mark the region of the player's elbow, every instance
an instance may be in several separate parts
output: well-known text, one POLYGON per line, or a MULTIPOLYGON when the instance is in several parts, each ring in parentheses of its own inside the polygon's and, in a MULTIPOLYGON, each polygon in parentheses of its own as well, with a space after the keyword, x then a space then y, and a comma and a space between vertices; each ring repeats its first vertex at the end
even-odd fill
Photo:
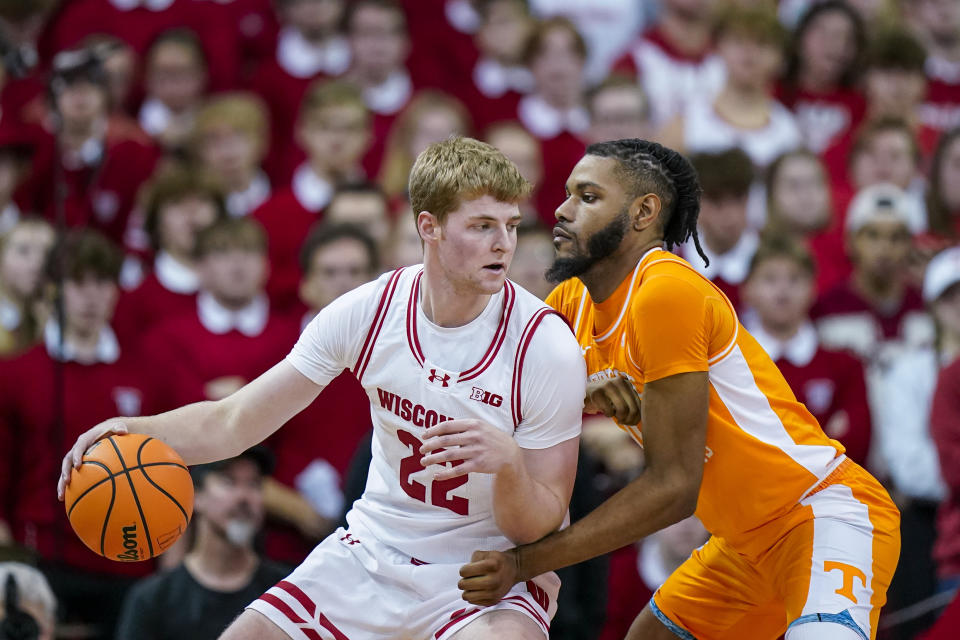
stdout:
POLYGON ((498 525, 503 535, 516 545, 528 544, 538 540, 558 529, 562 523, 563 519, 562 515, 556 518, 540 517, 534 517, 534 514, 530 514, 526 517, 498 518, 498 525))

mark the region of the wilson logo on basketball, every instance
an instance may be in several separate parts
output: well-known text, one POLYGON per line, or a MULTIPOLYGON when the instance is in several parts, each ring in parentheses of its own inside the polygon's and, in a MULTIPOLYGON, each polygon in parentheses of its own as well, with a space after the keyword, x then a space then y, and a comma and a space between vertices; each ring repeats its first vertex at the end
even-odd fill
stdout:
POLYGON ((118 560, 133 561, 139 561, 139 556, 137 538, 137 529, 135 524, 122 528, 123 536, 123 546, 127 551, 117 555, 118 560))

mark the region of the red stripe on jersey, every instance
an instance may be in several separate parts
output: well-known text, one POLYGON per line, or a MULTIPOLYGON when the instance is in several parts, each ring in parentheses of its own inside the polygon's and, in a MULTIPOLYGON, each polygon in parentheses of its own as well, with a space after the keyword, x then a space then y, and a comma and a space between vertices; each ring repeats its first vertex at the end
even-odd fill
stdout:
POLYGON ((321 613, 318 616, 318 620, 319 624, 329 631, 333 635, 336 640, 349 640, 349 638, 344 634, 321 613))
POLYGON ((549 624, 544 619, 536 610, 533 604, 529 602, 521 596, 516 595, 503 598, 502 601, 519 606, 528 611, 543 628, 549 633, 549 624))
POLYGON ((444 632, 452 626, 465 619, 476 614, 482 610, 481 608, 474 608, 467 611, 461 615, 453 619, 441 628, 435 633, 435 638, 438 640, 444 632))
POLYGON ((479 362, 473 367, 465 372, 461 373, 458 382, 464 382, 476 378, 488 368, 495 358, 505 339, 509 321, 513 308, 516 296, 514 286, 507 280, 504 287, 504 297, 500 323, 486 352, 479 362))
POLYGON ((549 611, 549 596, 545 590, 543 589, 532 580, 528 580, 525 585, 536 603, 545 611, 549 611))
POLYGON ((319 633, 319 632, 311 628, 302 628, 301 630, 308 639, 309 640, 324 640, 323 638, 319 633))
POLYGON ((357 379, 361 381, 381 328, 393 297, 402 269, 397 269, 391 276, 380 299, 376 314, 368 332, 359 357, 353 369, 354 374, 357 379))
POLYGON ((543 308, 536 312, 528 322, 521 336, 520 342, 515 357, 511 396, 511 407, 515 430, 523 420, 521 408, 521 388, 522 368, 527 350, 537 328, 546 316, 553 315, 562 316, 554 310, 549 308, 543 308))
POLYGON ((422 368, 425 360, 417 333, 416 320, 416 308, 419 298, 419 289, 423 271, 421 271, 415 278, 408 302, 406 322, 408 345, 414 357, 422 368))
POLYGON ((315 615, 316 607, 315 603, 296 585, 285 580, 277 583, 276 588, 282 589, 295 598, 305 609, 312 618, 315 615))
POLYGON ((303 624, 305 621, 294 613, 290 606, 288 605, 276 596, 270 593, 265 593, 259 597, 259 600, 266 602, 282 613, 292 622, 296 624, 303 624))

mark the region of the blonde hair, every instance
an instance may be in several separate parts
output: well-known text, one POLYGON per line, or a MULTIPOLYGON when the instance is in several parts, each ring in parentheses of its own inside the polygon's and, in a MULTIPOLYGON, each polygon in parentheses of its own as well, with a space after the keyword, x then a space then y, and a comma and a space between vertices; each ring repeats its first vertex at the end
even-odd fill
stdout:
POLYGON ((224 125, 248 135, 255 140, 258 150, 262 153, 266 149, 268 141, 268 120, 265 106, 261 99, 254 94, 246 92, 232 92, 218 95, 206 101, 198 113, 194 125, 194 140, 200 145, 204 137, 214 128, 224 125))
POLYGON ((515 165, 493 146, 471 138, 456 137, 431 145, 418 156, 412 168, 409 183, 410 201, 415 219, 420 212, 426 211, 437 217, 442 225, 447 214, 458 209, 462 202, 488 195, 501 202, 518 203, 530 193, 531 185, 520 174, 515 165))
POLYGON ((385 193, 390 197, 402 195, 407 187, 407 179, 415 159, 410 151, 410 145, 417 129, 425 114, 432 111, 445 111, 453 115, 458 122, 459 133, 464 134, 468 132, 471 126, 471 120, 468 112, 461 102, 449 95, 440 91, 427 89, 419 93, 403 111, 392 128, 386 144, 383 166, 380 172, 379 181, 385 193))

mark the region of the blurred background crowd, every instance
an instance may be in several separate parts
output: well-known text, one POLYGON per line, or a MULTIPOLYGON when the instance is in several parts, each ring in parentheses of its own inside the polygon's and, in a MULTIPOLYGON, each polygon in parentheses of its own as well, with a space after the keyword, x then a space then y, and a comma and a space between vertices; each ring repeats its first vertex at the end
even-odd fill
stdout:
MULTIPOLYGON (((960 581, 960 142, 960 0, 4 0, 0 2, 0 561, 0 638, 214 638, 226 623, 331 531, 363 489, 369 457, 369 399, 348 371, 265 444, 231 460, 194 469, 197 508, 188 536, 156 562, 118 563, 95 556, 73 535, 54 490, 62 454, 81 432, 107 417, 160 412, 189 402, 225 397, 283 357, 309 318, 339 295, 392 268, 420 262, 421 248, 406 195, 407 173, 420 150, 452 135, 472 135, 501 148, 533 185, 509 276, 543 298, 551 288, 542 275, 552 258, 551 226, 569 172, 591 142, 628 137, 654 138, 689 155, 704 187, 699 232, 709 267, 687 246, 675 249, 722 288, 824 430, 884 482, 902 511, 902 555, 880 626, 881 638, 952 637, 960 614, 950 603, 960 581)), ((693 518, 598 560, 567 569, 552 638, 621 639, 650 594, 708 535, 693 518)), ((580 517, 642 470, 643 452, 609 420, 588 416, 571 515, 580 517)))

